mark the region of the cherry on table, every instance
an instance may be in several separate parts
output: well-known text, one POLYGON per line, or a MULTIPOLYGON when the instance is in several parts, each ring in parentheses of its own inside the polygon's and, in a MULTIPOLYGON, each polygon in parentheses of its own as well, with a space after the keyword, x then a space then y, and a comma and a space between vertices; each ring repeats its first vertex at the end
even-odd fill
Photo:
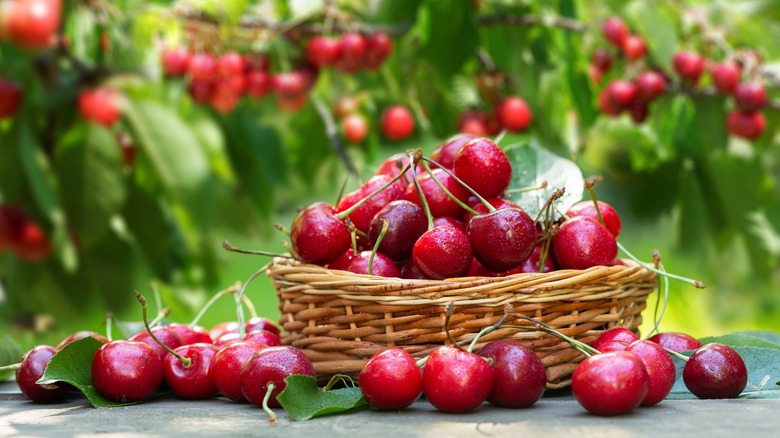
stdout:
POLYGON ((179 358, 171 354, 166 355, 163 364, 163 370, 164 380, 168 386, 178 397, 186 399, 205 399, 213 397, 218 393, 210 377, 210 368, 219 347, 211 343, 196 343, 178 347, 173 350, 181 356, 190 360, 189 366, 185 366, 179 358))
POLYGON ((98 393, 104 397, 114 401, 124 403, 139 402, 149 399, 160 387, 163 377, 163 362, 152 346, 146 343, 121 340, 113 340, 100 347, 93 358, 91 366, 92 383, 98 393))
POLYGON ((638 335, 629 329, 622 327, 613 327, 601 333, 592 344, 592 347, 602 353, 625 350, 628 346, 639 339, 638 335))
POLYGON ((487 360, 473 353, 450 346, 438 346, 430 355, 423 371, 422 383, 423 391, 427 400, 437 409, 444 412, 463 413, 475 409, 487 399, 493 386, 493 372, 487 360))
POLYGON ((522 408, 529 407, 538 401, 545 391, 547 380, 544 365, 533 350, 519 343, 505 340, 489 342, 479 351, 479 355, 486 358, 492 359, 493 385, 487 401, 495 405, 516 408, 522 408))
POLYGON ((662 332, 651 336, 648 340, 656 343, 665 349, 675 352, 681 352, 691 350, 695 350, 701 347, 703 345, 698 340, 688 334, 677 332, 662 332))
POLYGON ((743 360, 739 354, 729 346, 719 343, 712 343, 703 346, 694 352, 683 367, 683 381, 687 388, 696 396, 701 399, 735 398, 741 394, 747 384, 748 376, 747 370, 743 360))
POLYGON ((262 316, 257 316, 249 319, 245 324, 245 331, 247 334, 255 331, 259 331, 263 330, 268 331, 272 333, 278 337, 280 334, 280 330, 279 326, 270 319, 262 316))
POLYGON ((87 337, 91 337, 95 339, 104 344, 108 342, 107 338, 101 334, 93 331, 83 330, 72 333, 57 344, 56 349, 60 350, 70 343, 87 337))
POLYGON ((643 363, 648 375, 648 391, 641 404, 643 406, 648 406, 656 404, 662 401, 668 395, 672 388, 676 379, 676 369, 673 361, 671 357, 661 346, 654 342, 647 340, 637 340, 628 345, 625 350, 638 356, 643 363))
POLYGON ((571 388, 577 402, 589 412, 597 415, 610 416, 628 413, 640 405, 648 391, 648 375, 642 360, 634 354, 626 351, 616 351, 595 355, 586 359, 578 365, 573 374, 571 388))
POLYGON ((240 388, 243 395, 248 401, 256 405, 261 406, 271 383, 275 386, 268 401, 268 406, 274 408, 280 407, 276 397, 287 387, 284 379, 292 375, 300 375, 317 377, 311 360, 299 349, 291 346, 266 347, 254 353, 246 362, 240 375, 240 388))
POLYGON ((370 406, 382 410, 401 410, 409 406, 420 397, 422 390, 422 379, 420 371, 413 356, 405 350, 396 347, 385 350, 371 357, 361 370, 359 377, 359 386, 362 394, 370 406))
MULTIPOLYGON (((152 332, 160 341, 171 349, 175 349, 183 345, 182 339, 173 330, 166 326, 157 326, 151 328, 152 332)), ((151 346, 159 357, 161 361, 170 353, 156 341, 151 336, 145 329, 128 338, 129 341, 142 342, 151 346)))
POLYGON ((23 356, 20 367, 16 371, 16 381, 21 391, 27 398, 36 403, 53 403, 61 401, 66 397, 68 391, 67 386, 63 383, 59 383, 40 385, 35 382, 40 379, 52 357, 57 353, 58 349, 47 345, 38 345, 30 350, 23 356))
POLYGON ((241 372, 246 362, 254 353, 268 347, 262 343, 257 342, 237 341, 221 347, 215 356, 212 362, 209 373, 212 382, 217 389, 224 397, 237 402, 244 402, 246 399, 241 390, 241 372))

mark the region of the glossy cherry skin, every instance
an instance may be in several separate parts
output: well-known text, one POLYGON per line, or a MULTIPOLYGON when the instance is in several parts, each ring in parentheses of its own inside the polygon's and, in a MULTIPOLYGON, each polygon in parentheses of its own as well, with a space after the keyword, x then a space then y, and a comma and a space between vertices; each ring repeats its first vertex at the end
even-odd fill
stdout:
POLYGON ((673 361, 670 355, 658 344, 647 340, 638 340, 631 343, 625 350, 638 356, 643 363, 648 375, 648 391, 641 404, 643 406, 648 406, 656 404, 660 402, 668 395, 672 388, 676 379, 676 369, 673 361))
POLYGON ((371 268, 371 273, 368 272, 372 251, 366 250, 355 255, 350 261, 345 270, 358 274, 379 276, 386 277, 400 277, 400 271, 391 258, 383 253, 378 252, 374 254, 373 262, 371 268))
POLYGON ((13 5, 7 18, 9 39, 22 48, 35 50, 53 47, 55 35, 60 25, 62 4, 62 0, 16 0, 13 5))
POLYGON ((280 407, 276 397, 287 387, 284 379, 292 375, 300 375, 316 377, 314 366, 308 357, 300 350, 291 346, 267 347, 255 353, 247 360, 240 377, 240 385, 243 396, 254 405, 262 406, 269 384, 273 383, 275 387, 268 401, 268 406, 274 408, 280 407))
POLYGON ((503 340, 489 342, 479 351, 479 355, 486 358, 492 359, 493 385, 487 401, 495 405, 516 408, 524 408, 529 407, 538 401, 545 391, 547 380, 544 366, 542 362, 533 350, 519 343, 503 340))
POLYGON ((609 95, 608 89, 606 88, 600 92, 598 96, 598 100, 599 110, 606 115, 614 117, 619 115, 625 108, 617 106, 612 100, 609 95))
POLYGON ((611 68, 612 62, 612 57, 607 49, 603 48, 597 48, 591 56, 591 65, 597 68, 601 72, 607 72, 611 68))
POLYGON ((323 202, 318 202, 308 206, 297 215, 292 224, 290 237, 293 249, 297 257, 304 262, 322 265, 328 264, 341 256, 351 246, 351 238, 350 233, 343 221, 336 217, 336 212, 335 208, 323 202))
POLYGON ((162 66, 166 77, 182 77, 187 73, 191 56, 190 52, 185 48, 171 48, 164 51, 162 57, 162 66))
POLYGON ((406 107, 402 105, 394 105, 385 109, 382 114, 380 122, 381 131, 388 139, 396 141, 401 140, 411 135, 414 130, 415 124, 411 111, 406 107))
POLYGON ((663 93, 666 87, 665 79, 661 73, 654 71, 646 71, 639 74, 635 82, 636 90, 635 100, 639 102, 646 103, 650 102, 654 100, 663 93))
MULTIPOLYGON (((152 332, 158 339, 160 341, 171 349, 179 348, 183 344, 181 338, 171 329, 165 326, 157 326, 151 328, 152 332)), ((152 338, 145 329, 128 338, 129 341, 142 342, 151 346, 162 361, 169 353, 169 352, 152 338)))
POLYGON ((693 353, 683 368, 683 380, 687 388, 698 398, 705 399, 735 398, 741 394, 747 384, 748 375, 746 367, 740 355, 731 347, 718 343, 712 343, 703 346, 693 353))
POLYGON ((508 186, 512 175, 512 168, 508 158, 502 149, 491 140, 486 138, 476 138, 465 144, 458 152, 454 160, 453 171, 457 177, 483 197, 492 198, 500 196, 508 186))
POLYGON ((181 340, 181 345, 188 345, 198 343, 213 343, 213 341, 208 330, 201 326, 190 326, 186 324, 170 323, 165 326, 178 335, 181 340))
POLYGON ((382 410, 402 410, 409 406, 420 397, 422 390, 422 376, 414 358, 411 354, 400 348, 390 348, 371 357, 361 370, 359 377, 359 386, 362 394, 370 406, 382 410))
POLYGON ((338 59, 338 68, 346 73, 353 73, 363 67, 363 60, 367 47, 366 39, 363 35, 356 33, 343 33, 339 41, 340 49, 340 55, 338 59))
MULTIPOLYGON (((469 195, 467 189, 453 178, 442 169, 432 169, 432 174, 426 173, 422 175, 418 175, 418 180, 421 190, 430 209, 431 213, 434 217, 447 216, 458 217, 463 212, 463 208, 455 201, 443 190, 439 186, 436 181, 446 188, 454 197, 462 202, 466 201, 469 195)), ((419 195, 414 184, 407 185, 405 195, 406 199, 418 205, 422 205, 419 195)))
POLYGON ((714 84, 718 91, 723 94, 730 94, 734 92, 739 84, 741 73, 740 69, 737 64, 730 62, 724 62, 713 67, 711 71, 711 76, 714 84))
POLYGON ((639 336, 631 330, 621 327, 614 327, 601 333, 593 343, 592 347, 602 353, 625 350, 628 346, 639 339, 639 336))
POLYGON ((163 362, 151 346, 142 342, 115 340, 105 344, 98 350, 93 358, 91 368, 93 386, 100 395, 114 401, 124 403, 140 402, 149 399, 160 387, 163 377, 163 362))
POLYGON ((300 71, 278 72, 272 80, 276 101, 279 108, 285 111, 296 111, 302 108, 306 102, 307 93, 306 78, 300 71))
POLYGON ((767 99, 767 95, 765 87, 761 84, 756 82, 749 82, 738 84, 734 91, 734 99, 737 106, 740 109, 744 112, 754 112, 760 110, 766 105, 767 99))
MULTIPOLYGON (((431 153, 429 158, 444 167, 451 170, 453 167, 455 156, 462 146, 477 137, 475 135, 466 133, 461 133, 450 138, 443 143, 437 146, 431 153)), ((431 165, 432 169, 436 168, 436 165, 431 165)))
POLYGON ((82 339, 86 337, 91 337, 95 339, 104 344, 108 342, 108 339, 104 336, 98 333, 91 331, 78 331, 68 336, 58 343, 56 347, 57 350, 60 350, 67 345, 74 341, 82 339))
POLYGON ((501 101, 496 110, 496 116, 501 126, 510 131, 523 131, 527 129, 532 120, 532 113, 531 109, 525 100, 517 96, 510 96, 501 101))
MULTIPOLYGON (((368 233, 375 215, 384 207, 392 201, 399 200, 404 198, 404 189, 398 184, 392 184, 370 198, 351 213, 348 216, 356 228, 364 233, 368 233)), ((340 213, 350 208, 384 186, 393 179, 385 175, 376 175, 371 178, 358 189, 343 196, 337 204, 336 209, 340 213)))
MULTIPOLYGON (((621 222, 620 217, 614 208, 609 204, 598 199, 598 209, 608 231, 616 238, 619 236, 621 228, 621 222)), ((566 214, 569 218, 580 216, 587 216, 599 221, 599 216, 593 201, 583 201, 576 204, 569 209, 566 214)))
POLYGON ((119 94, 116 90, 109 88, 98 88, 90 90, 86 90, 81 93, 78 100, 78 106, 83 117, 86 119, 105 126, 111 126, 120 118, 121 114, 119 107, 118 98, 119 94))
POLYGON ((366 39, 367 46, 363 62, 364 67, 370 70, 375 70, 379 68, 390 55, 393 49, 393 45, 392 40, 388 34, 380 31, 369 35, 366 39))
POLYGON ((53 347, 46 345, 38 345, 30 350, 23 356, 20 367, 16 371, 16 381, 21 391, 27 398, 36 403, 54 403, 63 400, 67 394, 67 385, 60 383, 42 385, 35 383, 43 374, 47 365, 58 350, 53 347))
POLYGON ((675 352, 680 352, 699 349, 702 345, 700 341, 689 335, 677 332, 661 332, 663 333, 658 333, 649 338, 649 340, 658 344, 662 347, 675 352))
POLYGON ((624 109, 628 108, 635 99, 637 90, 634 83, 627 81, 618 79, 611 82, 606 89, 608 98, 614 107, 624 109))
POLYGON ((243 339, 243 341, 247 342, 262 343, 268 346, 281 346, 282 343, 279 337, 271 331, 263 329, 264 330, 254 330, 250 332, 247 332, 243 339))
POLYGON ((15 83, 0 76, 0 120, 9 118, 15 115, 21 105, 23 96, 23 89, 15 83))
POLYGON ((254 331, 266 330, 272 333, 278 337, 280 334, 280 330, 279 326, 270 319, 262 316, 258 316, 249 319, 245 324, 245 332, 250 333, 254 331))
POLYGON ((437 409, 444 412, 463 413, 475 409, 487 399, 493 386, 493 372, 489 363, 483 358, 473 353, 450 346, 440 346, 433 350, 424 368, 422 380, 422 386, 426 399, 437 409))
POLYGON ((196 53, 191 56, 188 66, 188 73, 193 80, 204 81, 209 82, 213 80, 217 74, 217 61, 211 54, 205 53, 196 53))
POLYGON ((750 113, 737 110, 729 111, 727 116, 726 125, 730 133, 736 136, 749 140, 754 140, 760 138, 766 126, 766 120, 762 112, 754 112, 750 113))
POLYGON ((573 374, 571 388, 574 395, 579 404, 589 412, 597 415, 606 416, 620 415, 629 412, 639 406, 644 399, 648 391, 648 376, 643 362, 635 354, 624 351, 615 351, 591 356, 578 365, 573 374))
POLYGON ((168 386, 178 397, 186 399, 205 399, 213 397, 217 394, 217 390, 212 381, 209 374, 211 364, 219 348, 211 343, 196 343, 179 347, 173 350, 178 354, 191 360, 190 366, 185 368, 180 359, 169 353, 164 360, 163 367, 164 380, 168 386))
POLYGON ((475 216, 468 222, 467 231, 473 254, 485 267, 495 271, 504 271, 518 267, 529 258, 533 251, 536 243, 536 228, 533 221, 528 214, 519 208, 504 208, 475 216))
POLYGON ((623 52, 627 59, 631 60, 635 60, 643 58, 647 52, 647 48, 646 44, 644 40, 641 36, 635 35, 628 35, 624 40, 621 46, 623 52))
POLYGON ((602 31, 606 39, 614 45, 620 48, 628 35, 628 27, 622 19, 615 16, 613 16, 606 19, 602 25, 602 31))
POLYGON ((599 265, 612 266, 617 255, 617 244, 614 236, 602 224, 590 217, 580 216, 565 221, 553 239, 554 251, 555 258, 560 266, 565 269, 586 269, 590 267, 599 265))
POLYGON ((369 231, 369 238, 373 245, 377 242, 386 220, 388 227, 378 249, 381 253, 385 254, 395 261, 402 261, 408 259, 411 255, 414 244, 427 229, 428 225, 424 210, 418 205, 405 199, 390 202, 377 212, 372 221, 369 231))
POLYGON ((314 65, 320 67, 334 65, 338 60, 341 53, 341 47, 339 41, 332 38, 318 36, 311 39, 307 48, 307 59, 314 65))
POLYGON ((35 263, 44 261, 51 253, 52 248, 50 241, 38 224, 28 219, 20 224, 19 234, 16 238, 14 244, 14 249, 18 258, 22 260, 35 263))
POLYGON ((467 273, 471 266, 473 254, 467 235, 454 227, 445 225, 430 229, 423 234, 414 245, 412 253, 412 259, 419 270, 427 277, 433 279, 442 279, 462 276, 467 273))
MULTIPOLYGON (((397 153, 384 160, 377 168, 375 175, 386 175, 392 177, 399 175, 406 167, 410 162, 409 157, 404 153, 397 153)), ((405 187, 412 182, 412 178, 411 171, 407 171, 397 182, 403 187, 405 187)))
POLYGON ((213 359, 209 373, 212 382, 217 389, 224 397, 237 402, 242 402, 246 401, 241 389, 241 376, 242 370, 246 362, 254 353, 268 347, 267 345, 255 342, 237 341, 221 347, 213 359))
POLYGON ((246 93, 251 97, 255 99, 259 99, 267 95, 273 88, 273 79, 267 72, 261 71, 251 71, 246 74, 246 93))
POLYGON ((225 334, 228 333, 238 333, 239 329, 237 321, 226 321, 217 324, 209 330, 209 334, 212 340, 215 341, 225 334))
POLYGON ((344 137, 349 143, 358 144, 362 142, 366 137, 368 133, 368 124, 363 116, 359 114, 348 114, 342 121, 342 130, 344 137))
POLYGON ((677 52, 673 57, 673 67, 679 76, 693 84, 697 84, 706 67, 706 61, 699 53, 687 51, 677 52))

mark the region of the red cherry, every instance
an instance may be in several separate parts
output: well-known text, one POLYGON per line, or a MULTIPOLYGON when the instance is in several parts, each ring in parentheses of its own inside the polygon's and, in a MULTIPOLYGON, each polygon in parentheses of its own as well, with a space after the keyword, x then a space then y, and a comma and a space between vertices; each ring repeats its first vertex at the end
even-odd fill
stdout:
POLYGON ((649 109, 647 103, 635 102, 628 109, 630 117, 635 124, 639 124, 643 123, 646 119, 649 113, 649 109))
POLYGON ((298 71, 277 73, 273 78, 273 88, 278 106, 283 110, 288 111, 296 111, 300 109, 305 105, 307 98, 307 89, 304 75, 298 71))
POLYGON ((83 117, 88 120, 107 126, 112 126, 121 116, 119 105, 119 93, 115 89, 109 88, 96 88, 94 89, 82 91, 79 97, 78 102, 79 109, 83 117))
POLYGON ((606 19, 602 25, 602 31, 606 39, 616 46, 621 47, 628 35, 628 28, 624 21, 621 18, 613 16, 606 19))
POLYGON ((223 79, 245 74, 245 60, 240 54, 231 51, 223 54, 217 61, 217 75, 223 79))
POLYGON ((91 331, 78 331, 70 335, 62 340, 56 347, 57 350, 60 350, 70 343, 87 337, 91 337, 95 339, 104 344, 108 342, 108 339, 104 336, 98 333, 91 331))
MULTIPOLYGON (((152 332, 160 341, 171 349, 179 348, 182 344, 182 340, 173 330, 166 326, 156 326, 151 328, 152 332)), ((149 335, 150 334, 144 329, 127 339, 128 341, 145 343, 151 346, 155 352, 159 357, 161 361, 170 353, 149 335)))
POLYGON ((227 81, 223 81, 216 84, 212 91, 209 101, 210 105, 221 114, 226 114, 232 111, 238 103, 240 95, 235 90, 227 81))
POLYGON ((741 356, 731 347, 718 343, 711 343, 700 348, 689 358, 683 369, 683 381, 688 389, 699 398, 705 399, 735 398, 741 394, 747 384, 747 369, 741 356))
POLYGON ((30 262, 43 262, 50 254, 52 249, 50 241, 39 226, 30 220, 26 220, 19 228, 19 234, 15 240, 15 245, 14 249, 18 257, 22 260, 30 262))
POLYGON ((740 83, 734 91, 734 97, 737 107, 744 112, 754 112, 760 110, 765 106, 767 99, 766 90, 762 84, 756 82, 740 83))
POLYGON ((602 224, 592 218, 582 216, 572 218, 564 222, 553 239, 555 257, 561 267, 565 269, 586 269, 590 267, 599 265, 608 266, 612 265, 617 255, 617 246, 615 238, 602 224))
POLYGON ((37 50, 51 47, 55 41, 55 36, 60 25, 62 4, 62 0, 16 0, 8 12, 7 24, 8 36, 15 44, 23 48, 37 50))
POLYGON ((480 119, 473 118, 471 119, 467 119, 462 122, 458 125, 458 132, 465 134, 471 135, 476 137, 480 137, 485 136, 489 134, 488 129, 485 122, 480 119))
POLYGON ((673 58, 673 66, 678 75, 683 79, 695 85, 699 80, 706 67, 706 61, 699 53, 687 51, 683 51, 675 54, 673 58))
POLYGON ((727 128, 731 134, 743 138, 750 140, 755 140, 761 136, 766 126, 766 120, 762 112, 753 112, 749 113, 736 110, 728 112, 726 123, 727 128))
POLYGON ((358 114, 354 113, 344 117, 342 121, 342 129, 345 138, 349 143, 358 144, 364 140, 368 133, 368 125, 364 117, 358 114))
POLYGON ((444 167, 451 170, 453 167, 455 157, 460 148, 468 142, 476 137, 475 135, 464 133, 455 135, 436 147, 430 154, 429 158, 444 167))
POLYGON ((196 53, 191 56, 188 68, 189 74, 192 80, 211 82, 214 79, 218 72, 218 66, 217 62, 212 55, 205 53, 196 53))
POLYGON ((0 204, 0 251, 5 251, 10 249, 14 249, 17 245, 21 234, 21 229, 27 220, 26 213, 19 207, 0 204))
POLYGON ((345 253, 352 243, 350 233, 343 221, 335 216, 335 208, 323 202, 318 202, 308 206, 297 215, 292 224, 290 238, 294 252, 298 258, 306 263, 324 265, 334 261, 345 253))
POLYGON ((486 358, 492 359, 493 385, 487 401, 495 405, 514 408, 523 408, 530 407, 540 399, 546 388, 547 381, 544 364, 532 349, 516 342, 500 340, 488 343, 479 351, 479 355, 486 358))
POLYGON ((264 317, 259 316, 249 319, 245 324, 245 331, 247 334, 256 331, 266 331, 270 332, 278 337, 280 334, 280 329, 278 325, 274 323, 271 319, 264 317))
POLYGON ((174 349, 176 353, 190 360, 190 365, 186 368, 180 359, 170 353, 165 357, 163 365, 163 373, 165 382, 172 392, 182 399, 207 399, 213 397, 217 394, 217 390, 213 383, 209 374, 210 368, 219 347, 210 343, 197 343, 189 345, 181 346, 174 349))
POLYGON ((470 141, 461 147, 454 159, 453 170, 456 176, 482 196, 486 198, 498 197, 508 187, 512 174, 512 168, 508 158, 502 149, 488 138, 477 138, 470 141))
POLYGON ((384 32, 377 32, 367 37, 366 41, 367 45, 364 59, 363 60, 364 67, 370 70, 375 70, 379 68, 389 56, 392 52, 393 46, 392 40, 388 34, 384 32))
POLYGON ((600 72, 607 72, 611 68, 612 62, 612 57, 607 49, 601 48, 597 48, 594 52, 591 57, 591 61, 592 65, 596 67, 600 72))
POLYGON ((648 376, 644 364, 635 354, 624 351, 617 351, 590 356, 578 365, 573 374, 571 388, 574 395, 579 404, 589 412, 597 415, 610 416, 623 414, 629 412, 639 406, 644 399, 648 391, 648 376))
POLYGON ((338 62, 338 68, 346 73, 353 73, 363 67, 363 60, 367 47, 366 39, 361 34, 355 33, 343 33, 339 41, 340 49, 340 56, 338 62))
POLYGON ((316 377, 314 367, 310 359, 300 350, 291 346, 267 347, 254 353, 247 361, 241 372, 240 381, 241 392, 246 399, 255 405, 262 406, 270 383, 273 383, 275 387, 268 401, 268 406, 276 408, 280 407, 277 397, 286 387, 285 378, 294 375, 300 375, 316 377))
POLYGON ((209 330, 209 335, 213 342, 218 339, 222 336, 228 333, 238 333, 238 323, 234 321, 225 321, 217 324, 209 330))
MULTIPOLYGON (((442 169, 434 169, 431 174, 426 173, 418 177, 418 181, 422 191, 423 195, 428 203, 431 213, 434 217, 443 216, 447 216, 458 217, 463 211, 462 207, 458 204, 444 192, 436 182, 437 180, 456 198, 462 202, 467 200, 469 193, 463 186, 442 169)), ((422 204, 414 184, 409 184, 406 188, 406 199, 416 204, 421 206, 422 204)))
POLYGON ((493 386, 493 372, 491 367, 485 359, 475 354, 450 346, 438 346, 430 355, 424 369, 422 382, 423 392, 427 400, 437 409, 444 412, 461 413, 473 410, 485 401, 490 393, 493 386))
POLYGON ((188 85, 188 91, 193 100, 197 103, 201 104, 205 104, 209 102, 215 88, 214 84, 209 80, 202 80, 192 79, 188 85))
POLYGON ((197 343, 213 343, 213 340, 210 335, 208 330, 201 326, 190 326, 186 324, 170 323, 166 325, 166 326, 180 337, 182 345, 189 345, 197 343))
POLYGON ((442 279, 462 276, 467 273, 471 266, 473 254, 467 235, 455 227, 445 225, 430 229, 423 234, 413 246, 412 257, 417 268, 429 278, 436 279, 442 279))
POLYGON ((739 84, 741 72, 739 66, 732 62, 726 62, 716 65, 712 68, 711 73, 713 83, 720 93, 725 94, 730 94, 734 92, 739 84))
POLYGON ((640 74, 635 81, 636 91, 636 95, 635 97, 638 102, 648 103, 654 100, 663 93, 666 87, 665 81, 663 75, 655 71, 645 71, 640 74))
POLYGON ((239 403, 247 400, 242 392, 241 383, 242 371, 247 360, 256 352, 267 347, 265 344, 253 342, 237 341, 221 347, 213 358, 209 373, 212 383, 223 396, 239 403))
POLYGON ((251 98, 259 99, 268 94, 273 89, 273 81, 271 76, 264 71, 254 70, 246 74, 246 92, 251 98))
POLYGON ((422 379, 420 371, 413 356, 401 348, 390 348, 371 357, 361 370, 359 377, 359 386, 362 394, 370 406, 382 410, 401 410, 409 406, 420 397, 422 390, 422 379))
POLYGON ((185 48, 175 48, 167 49, 163 52, 162 61, 163 70, 166 77, 182 77, 187 73, 191 56, 190 52, 185 48))
POLYGON ((56 348, 46 345, 39 345, 27 352, 23 357, 20 366, 16 371, 16 381, 22 393, 29 399, 36 403, 55 403, 63 400, 67 394, 67 385, 60 383, 49 384, 43 385, 37 384, 36 381, 42 377, 47 366, 53 356, 58 352, 56 348))
POLYGON ((676 379, 676 369, 673 361, 668 353, 659 345, 648 340, 637 340, 630 344, 625 350, 638 356, 643 363, 648 375, 648 392, 640 405, 647 406, 656 404, 662 401, 668 395, 672 388, 676 379))
POLYGON ((650 341, 655 342, 665 349, 677 352, 681 352, 691 350, 696 350, 702 346, 701 342, 689 335, 677 332, 665 332, 661 333, 658 333, 649 338, 650 341))
POLYGON ((635 60, 643 58, 647 52, 647 48, 644 40, 641 36, 635 35, 629 35, 625 37, 625 38, 621 46, 621 48, 625 56, 630 60, 635 60))
MULTIPOLYGON (((621 229, 621 221, 619 216, 615 209, 609 204, 598 199, 598 209, 606 227, 615 238, 619 236, 621 229)), ((594 204, 593 201, 581 201, 570 208, 565 215, 571 218, 579 216, 588 216, 598 221, 599 219, 598 213, 594 204)))
POLYGON ((369 238, 372 244, 376 243, 383 229, 384 221, 389 225, 378 249, 382 253, 397 261, 404 261, 410 257, 415 243, 427 229, 428 223, 424 212, 421 207, 414 203, 405 199, 390 202, 375 214, 369 230, 369 238))
POLYGON ((623 80, 618 79, 611 82, 606 88, 608 97, 612 105, 617 108, 625 109, 629 107, 634 100, 637 91, 636 87, 633 83, 623 80))
POLYGON ((544 262, 544 270, 540 271, 541 265, 542 243, 538 243, 535 247, 530 257, 523 263, 519 269, 519 272, 526 273, 534 273, 545 272, 543 273, 554 271, 556 268, 553 261, 552 250, 552 245, 548 250, 547 256, 544 262))
POLYGON ((334 65, 339 59, 341 52, 341 46, 339 41, 335 39, 321 36, 316 36, 311 39, 307 47, 307 59, 314 65, 320 67, 334 65))
POLYGON ((104 397, 117 402, 127 403, 143 401, 149 399, 159 388, 163 378, 163 368, 162 361, 150 345, 140 342, 118 340, 109 342, 100 347, 93 358, 91 368, 92 383, 96 391, 104 397))
POLYGON ((599 93, 598 98, 598 102, 600 111, 606 115, 613 117, 620 115, 624 108, 615 105, 609 95, 609 90, 605 88, 599 93))
POLYGON ((624 350, 632 343, 639 340, 639 336, 631 330, 621 327, 614 327, 603 332, 599 335, 592 345, 597 350, 602 353, 614 351, 620 351, 624 350))
POLYGON ((379 276, 386 277, 401 277, 400 271, 390 257, 380 252, 373 254, 373 261, 370 275, 368 269, 372 255, 372 251, 367 250, 359 253, 352 257, 347 265, 345 270, 358 274, 379 276))
POLYGON ((385 109, 382 114, 380 124, 382 132, 388 139, 396 141, 403 139, 411 135, 414 130, 414 119, 409 109, 402 105, 394 105, 385 109))
POLYGON ((272 332, 268 330, 262 329, 264 330, 255 330, 247 333, 243 339, 243 341, 247 342, 260 343, 264 344, 270 347, 273 346, 281 346, 282 343, 278 336, 272 332))
POLYGON ((491 212, 474 216, 468 223, 467 228, 473 254, 483 265, 489 269, 500 272, 518 267, 529 258, 533 251, 536 241, 536 229, 533 219, 520 208, 502 208, 491 212))
MULTIPOLYGON (((403 169, 410 163, 409 157, 404 153, 396 153, 384 160, 378 167, 374 175, 386 175, 392 178, 400 174, 403 169)), ((411 175, 407 171, 407 174, 401 177, 397 182, 404 187, 411 183, 412 179, 411 175)))
POLYGON ((532 111, 524 99, 516 96, 511 96, 506 98, 501 102, 496 110, 496 115, 501 126, 511 131, 524 131, 530 125, 532 118, 532 111))
MULTIPOLYGON (((399 200, 404 198, 404 190, 399 184, 392 184, 368 200, 355 210, 348 216, 356 228, 362 232, 367 233, 369 232, 373 218, 383 207, 393 201, 399 200)), ((337 211, 340 213, 350 208, 392 180, 393 179, 385 175, 376 175, 372 177, 358 189, 343 196, 336 206, 337 211)))
POLYGON ((0 120, 12 117, 15 115, 21 105, 23 96, 23 90, 15 83, 0 76, 0 120))

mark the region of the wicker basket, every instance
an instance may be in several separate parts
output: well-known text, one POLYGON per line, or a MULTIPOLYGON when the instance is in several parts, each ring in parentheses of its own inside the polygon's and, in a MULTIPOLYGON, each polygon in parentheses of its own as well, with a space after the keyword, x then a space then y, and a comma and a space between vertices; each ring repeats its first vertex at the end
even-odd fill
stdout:
MULTIPOLYGON (((435 347, 448 343, 444 325, 444 308, 450 301, 456 306, 450 324, 450 333, 455 340, 471 340, 482 328, 495 324, 503 317, 505 304, 510 303, 517 313, 538 319, 569 336, 591 344, 603 330, 618 326, 637 331, 647 297, 658 286, 655 274, 631 261, 625 261, 624 266, 596 267, 585 270, 564 270, 541 274, 517 274, 505 277, 465 277, 439 281, 376 277, 304 264, 288 259, 276 258, 267 272, 272 279, 279 301, 283 343, 301 348, 312 361, 319 381, 326 381, 335 374, 357 375, 369 357, 389 347, 400 346, 418 358, 428 355, 435 347)), ((517 340, 535 351, 546 367, 548 388, 568 387, 573 370, 584 357, 567 343, 554 336, 533 330, 500 328, 480 338, 477 348, 487 342, 499 339, 517 340)), ((505 324, 530 326, 529 321, 511 318, 505 324)))

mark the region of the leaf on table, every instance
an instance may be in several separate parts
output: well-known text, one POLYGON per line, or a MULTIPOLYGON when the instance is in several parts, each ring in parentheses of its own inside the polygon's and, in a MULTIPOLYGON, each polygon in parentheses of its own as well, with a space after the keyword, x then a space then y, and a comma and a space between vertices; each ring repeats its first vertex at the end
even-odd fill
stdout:
MULTIPOLYGON (((11 336, 7 334, 0 339, 0 366, 5 366, 15 364, 20 362, 24 354, 24 352, 21 347, 11 336)), ((16 372, 14 370, 7 370, 3 371, 0 371, 0 381, 4 380, 16 372)))
POLYGON ((317 387, 316 379, 308 376, 294 375, 285 379, 286 387, 277 397, 278 401, 292 419, 298 421, 325 415, 339 413, 367 405, 358 387, 354 387, 331 390, 324 390, 317 387))
POLYGON ((749 347, 747 346, 758 347, 780 349, 780 344, 777 343, 756 335, 752 332, 737 332, 725 335, 700 338, 699 340, 703 345, 711 343, 720 343, 728 345, 732 347, 739 346, 749 347))

